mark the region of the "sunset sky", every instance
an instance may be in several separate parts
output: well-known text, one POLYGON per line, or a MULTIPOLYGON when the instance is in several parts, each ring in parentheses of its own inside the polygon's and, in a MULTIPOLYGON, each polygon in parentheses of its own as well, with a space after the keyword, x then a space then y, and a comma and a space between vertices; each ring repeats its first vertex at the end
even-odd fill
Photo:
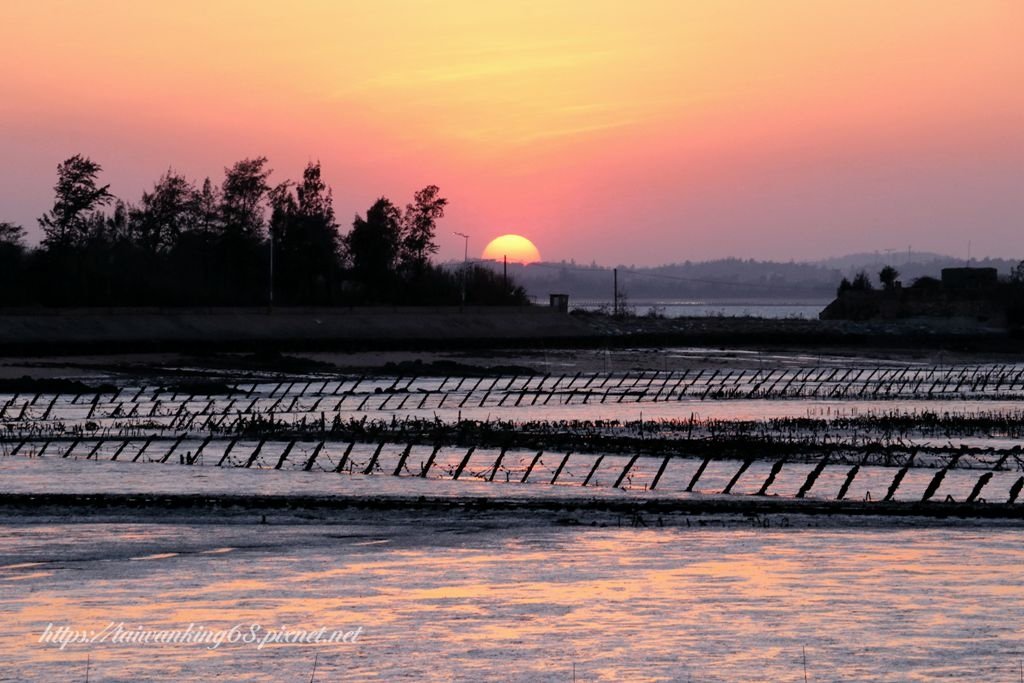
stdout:
POLYGON ((1017 0, 943 0, 601 1, 293 2, 182 0, 171 2, 1 0, 0 13, 0 219, 22 223, 37 240, 36 218, 49 207, 56 163, 80 151, 102 164, 114 194, 133 202, 169 165, 199 180, 246 156, 267 155, 278 180, 297 177, 308 160, 321 159, 343 227, 382 194, 404 204, 418 187, 437 183, 451 203, 440 232, 441 260, 462 258, 464 231, 476 255, 494 236, 519 232, 535 242, 546 260, 648 264, 729 256, 800 260, 853 252, 908 248, 964 254, 969 239, 974 253, 1024 259, 1024 2, 1017 0))

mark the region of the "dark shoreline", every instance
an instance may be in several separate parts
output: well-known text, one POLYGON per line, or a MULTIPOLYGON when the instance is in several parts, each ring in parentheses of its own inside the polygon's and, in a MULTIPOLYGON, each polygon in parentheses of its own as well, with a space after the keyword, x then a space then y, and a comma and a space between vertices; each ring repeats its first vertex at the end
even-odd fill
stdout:
POLYGON ((715 317, 687 318, 611 317, 592 313, 567 315, 545 307, 528 307, 318 309, 314 308, 246 309, 0 309, 0 355, 19 356, 163 352, 210 353, 214 352, 389 351, 477 350, 495 348, 573 348, 577 349, 685 346, 721 346, 755 348, 790 348, 820 350, 840 348, 925 349, 973 353, 1019 353, 1024 346, 1021 335, 959 321, 933 320, 870 322, 715 317))
POLYGON ((249 517, 277 512, 295 514, 327 514, 347 511, 369 513, 403 512, 417 514, 451 513, 467 517, 500 513, 515 515, 537 513, 560 515, 625 515, 632 516, 685 515, 727 515, 756 516, 790 514, 825 517, 926 519, 933 520, 1024 520, 1024 506, 987 503, 832 501, 757 496, 722 498, 693 497, 684 499, 654 498, 629 500, 587 499, 572 497, 527 499, 521 498, 406 496, 352 496, 193 494, 93 493, 0 493, 0 516, 13 515, 27 520, 34 516, 62 516, 77 515, 87 522, 90 516, 130 515, 140 517, 132 521, 163 521, 177 513, 213 512, 231 515, 242 513, 249 517))

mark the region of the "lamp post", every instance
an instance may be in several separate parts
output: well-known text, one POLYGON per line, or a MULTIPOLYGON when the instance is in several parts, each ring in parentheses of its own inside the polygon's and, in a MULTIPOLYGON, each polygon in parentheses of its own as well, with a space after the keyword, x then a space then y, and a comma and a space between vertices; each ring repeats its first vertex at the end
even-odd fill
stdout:
POLYGON ((268 308, 272 311, 274 304, 274 230, 272 226, 268 229, 269 239, 269 269, 268 302, 268 308))
POLYGON ((463 238, 464 238, 464 263, 462 271, 462 289, 461 298, 462 304, 464 307, 466 300, 466 293, 468 262, 468 247, 469 235, 461 232, 454 232, 454 234, 463 238))
POLYGON ((617 272, 617 268, 613 268, 613 316, 618 317, 618 299, 619 299, 617 282, 618 282, 617 272))

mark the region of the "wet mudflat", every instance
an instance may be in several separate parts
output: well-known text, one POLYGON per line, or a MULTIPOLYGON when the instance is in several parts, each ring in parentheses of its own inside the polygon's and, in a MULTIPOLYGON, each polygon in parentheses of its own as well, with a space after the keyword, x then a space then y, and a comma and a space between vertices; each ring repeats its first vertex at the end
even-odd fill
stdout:
POLYGON ((1024 590, 1018 582, 1020 529, 971 526, 916 528, 834 525, 794 520, 789 528, 754 528, 739 519, 711 528, 560 527, 491 520, 474 524, 391 518, 386 523, 220 524, 207 522, 26 524, 8 520, 1 526, 0 597, 6 626, 0 640, 1 680, 84 680, 88 660, 91 680, 309 680, 316 659, 317 680, 496 680, 557 681, 576 680, 724 681, 751 680, 801 681, 806 651, 808 680, 1014 680, 1023 646, 1024 590), (49 622, 100 630, 112 621, 146 629, 229 628, 364 628, 356 644, 271 644, 260 650, 253 644, 71 644, 64 650, 37 642, 49 622))
POLYGON ((730 359, 723 366, 680 349, 686 368, 558 369, 554 353, 537 368, 476 374, 221 373, 187 382, 99 373, 82 380, 94 389, 15 388, 0 396, 0 473, 10 505, 0 506, 0 680, 86 679, 93 680, 555 680, 653 680, 803 680, 805 651, 808 680, 1016 680, 1024 647, 1020 581, 1020 421, 1024 366, 1010 363, 934 364, 787 355, 730 359), (147 644, 95 640, 59 648, 38 641, 49 624, 100 630, 112 623, 138 630, 320 629, 364 629, 356 643, 147 644), (771 513, 730 514, 695 511, 692 501, 802 501, 816 506, 914 504, 927 497, 942 513, 909 518, 771 513), (52 495, 206 496, 211 502, 192 510, 121 504, 102 511, 25 504, 23 496, 52 495), (311 497, 357 501, 343 509, 260 507, 259 498, 311 497), (622 514, 648 501, 669 505, 665 514, 622 514), (983 520, 967 514, 971 500, 995 513, 983 520), (459 508, 462 499, 514 504, 459 508), (234 495, 256 502, 217 506, 234 495))

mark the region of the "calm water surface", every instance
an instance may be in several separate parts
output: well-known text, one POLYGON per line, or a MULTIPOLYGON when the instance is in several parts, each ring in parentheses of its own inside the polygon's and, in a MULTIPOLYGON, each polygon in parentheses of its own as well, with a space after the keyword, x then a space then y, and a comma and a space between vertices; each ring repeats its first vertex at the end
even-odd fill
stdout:
POLYGON ((808 680, 1015 680, 1024 650, 1024 590, 1020 560, 1021 530, 1002 528, 666 528, 516 527, 493 523, 446 523, 436 520, 383 526, 172 524, 5 524, 0 527, 0 680, 84 680, 88 656, 91 680, 309 680, 316 656, 318 680, 473 680, 571 681, 574 668, 577 681, 802 681, 805 648, 808 680), (37 643, 48 622, 99 629, 111 621, 152 629, 260 623, 266 627, 365 628, 357 644, 279 645, 260 650, 240 643, 209 651, 198 645, 73 645, 63 652, 37 643))
MULTIPOLYGON (((830 299, 807 302, 730 302, 643 299, 624 301, 623 305, 640 317, 654 312, 667 318, 686 317, 752 317, 772 319, 801 318, 806 319, 817 319, 818 315, 829 303, 830 299)), ((594 311, 612 308, 611 301, 577 300, 570 299, 570 308, 594 311)), ((539 305, 548 305, 547 297, 533 300, 539 305)))

